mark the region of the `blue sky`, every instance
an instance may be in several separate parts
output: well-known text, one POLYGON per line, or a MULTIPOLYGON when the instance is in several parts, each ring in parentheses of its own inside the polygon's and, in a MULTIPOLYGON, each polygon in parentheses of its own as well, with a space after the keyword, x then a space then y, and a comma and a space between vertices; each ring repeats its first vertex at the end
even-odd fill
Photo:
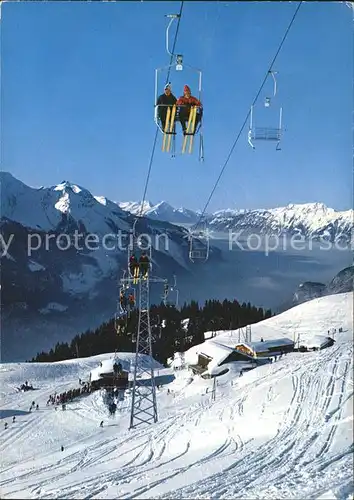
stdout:
MULTIPOLYGON (((179 11, 180 2, 37 2, 9 2, 2 5, 1 47, 2 69, 1 143, 2 167, 27 184, 34 186, 57 184, 65 179, 116 201, 137 200, 142 198, 155 130, 154 118, 154 68, 167 65, 170 59, 165 49, 166 14, 179 11)), ((281 152, 276 152, 274 144, 259 143, 255 152, 247 144, 247 129, 243 133, 209 206, 209 210, 231 207, 261 208, 316 201, 321 201, 336 209, 352 208, 352 91, 353 67, 352 13, 343 3, 312 2, 303 4, 275 65, 278 75, 278 102, 284 107, 284 125, 286 129, 281 152)), ((172 204, 196 209, 203 208, 235 138, 297 5, 293 2, 185 2, 176 51, 184 54, 185 63, 203 69, 203 83, 205 163, 198 163, 197 154, 171 157, 161 152, 161 137, 158 143, 146 198, 155 202, 166 200, 172 204)), ((196 92, 197 78, 186 70, 183 80, 196 92)), ((174 82, 174 92, 180 96, 183 82, 174 82)))

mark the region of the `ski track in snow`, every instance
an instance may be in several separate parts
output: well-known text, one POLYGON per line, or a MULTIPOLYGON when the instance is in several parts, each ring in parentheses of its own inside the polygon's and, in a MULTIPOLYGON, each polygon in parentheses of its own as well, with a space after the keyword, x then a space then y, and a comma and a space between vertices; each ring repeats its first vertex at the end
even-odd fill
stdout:
MULTIPOLYGON (((121 403, 114 418, 108 420, 101 394, 97 392, 68 404, 66 412, 44 406, 49 394, 76 386, 76 375, 54 381, 31 393, 3 392, 3 409, 9 412, 15 408, 28 408, 33 399, 39 402, 41 410, 17 416, 15 424, 10 423, 6 431, 2 426, 0 452, 2 457, 1 498, 75 499, 110 498, 167 498, 258 499, 303 498, 316 499, 330 490, 334 498, 347 500, 354 490, 352 478, 353 458, 353 386, 351 382, 353 369, 353 342, 346 340, 320 352, 290 354, 273 364, 258 368, 231 383, 227 376, 219 377, 215 402, 205 390, 213 381, 180 382, 190 375, 183 371, 176 373, 176 380, 169 387, 174 388, 175 396, 167 394, 167 388, 158 391, 159 420, 157 424, 128 431, 130 400, 121 403), (97 426, 102 418, 105 422, 103 429, 97 426), (63 442, 65 451, 59 451, 63 442)), ((21 383, 26 365, 17 377, 21 383)), ((39 378, 34 385, 42 386, 39 378)))

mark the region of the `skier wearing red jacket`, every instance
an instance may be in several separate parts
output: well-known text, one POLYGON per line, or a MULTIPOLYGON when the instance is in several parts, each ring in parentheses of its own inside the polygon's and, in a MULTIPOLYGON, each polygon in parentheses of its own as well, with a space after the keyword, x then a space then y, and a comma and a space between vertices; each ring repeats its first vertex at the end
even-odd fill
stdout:
POLYGON ((189 116, 190 111, 192 106, 198 106, 197 116, 196 114, 195 128, 193 134, 194 135, 197 126, 201 119, 202 115, 202 103, 195 97, 191 95, 191 90, 189 86, 185 84, 184 89, 184 95, 179 98, 176 103, 178 107, 178 117, 182 127, 183 133, 184 135, 186 132, 186 122, 188 122, 189 116))

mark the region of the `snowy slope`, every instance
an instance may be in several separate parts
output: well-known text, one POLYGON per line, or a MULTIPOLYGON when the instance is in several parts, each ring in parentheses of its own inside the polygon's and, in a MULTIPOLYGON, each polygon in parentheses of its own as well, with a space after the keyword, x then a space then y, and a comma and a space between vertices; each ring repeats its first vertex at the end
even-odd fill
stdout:
MULTIPOLYGON (((250 326, 251 328, 252 341, 260 341, 261 338, 268 339, 277 339, 285 337, 295 340, 307 341, 311 340, 313 336, 318 335, 328 336, 328 330, 331 328, 339 329, 341 326, 346 332, 351 332, 353 324, 353 292, 318 298, 312 300, 294 307, 278 315, 250 326), (328 324, 328 303, 331 307, 331 324, 328 324), (314 322, 314 308, 316 312, 316 319, 314 322)), ((229 346, 234 346, 238 341, 240 333, 242 338, 242 330, 216 331, 217 341, 229 346)))
POLYGON ((77 377, 84 378, 100 359, 107 359, 108 355, 53 364, 8 364, 0 366, 0 378, 2 394, 2 424, 5 420, 10 424, 8 429, 1 428, 2 475, 0 481, 2 498, 84 499, 91 498, 201 498, 278 499, 282 498, 311 499, 327 498, 346 500, 353 496, 353 337, 352 310, 348 306, 354 295, 349 294, 338 301, 338 296, 318 299, 280 315, 277 319, 279 327, 286 329, 289 337, 294 327, 319 331, 341 323, 345 328, 333 347, 317 352, 303 354, 293 353, 270 365, 260 367, 232 381, 229 375, 218 378, 215 402, 210 395, 212 380, 191 379, 187 371, 175 371, 176 380, 167 386, 157 392, 159 419, 157 424, 128 431, 129 419, 129 399, 121 403, 115 417, 110 419, 99 392, 68 404, 66 412, 44 406, 49 394, 77 386, 77 377), (30 393, 16 393, 13 388, 27 380, 39 389, 30 393), (39 412, 27 413, 33 398, 40 406, 39 412), (99 427, 100 420, 104 420, 104 428, 99 427), (12 415, 18 420, 12 425, 12 415))

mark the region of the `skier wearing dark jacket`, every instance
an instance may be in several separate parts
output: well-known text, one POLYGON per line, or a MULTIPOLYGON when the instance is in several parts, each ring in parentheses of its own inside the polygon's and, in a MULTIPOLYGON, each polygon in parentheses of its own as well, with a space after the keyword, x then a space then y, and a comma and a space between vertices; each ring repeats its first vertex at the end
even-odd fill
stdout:
POLYGON ((129 266, 131 275, 134 276, 137 271, 138 271, 139 265, 139 264, 135 255, 131 255, 129 261, 129 266))
POLYGON ((139 260, 140 270, 142 275, 145 277, 147 276, 149 269, 149 259, 146 253, 147 252, 143 252, 139 260))
POLYGON ((161 94, 158 99, 156 104, 158 107, 158 116, 161 121, 163 131, 165 129, 167 110, 170 106, 171 109, 172 107, 176 102, 177 101, 176 97, 172 94, 171 89, 171 84, 169 83, 165 85, 164 90, 164 94, 161 94))
POLYGON ((127 312, 127 306, 128 300, 124 292, 121 292, 120 297, 120 301, 121 307, 123 311, 123 312, 127 312))

